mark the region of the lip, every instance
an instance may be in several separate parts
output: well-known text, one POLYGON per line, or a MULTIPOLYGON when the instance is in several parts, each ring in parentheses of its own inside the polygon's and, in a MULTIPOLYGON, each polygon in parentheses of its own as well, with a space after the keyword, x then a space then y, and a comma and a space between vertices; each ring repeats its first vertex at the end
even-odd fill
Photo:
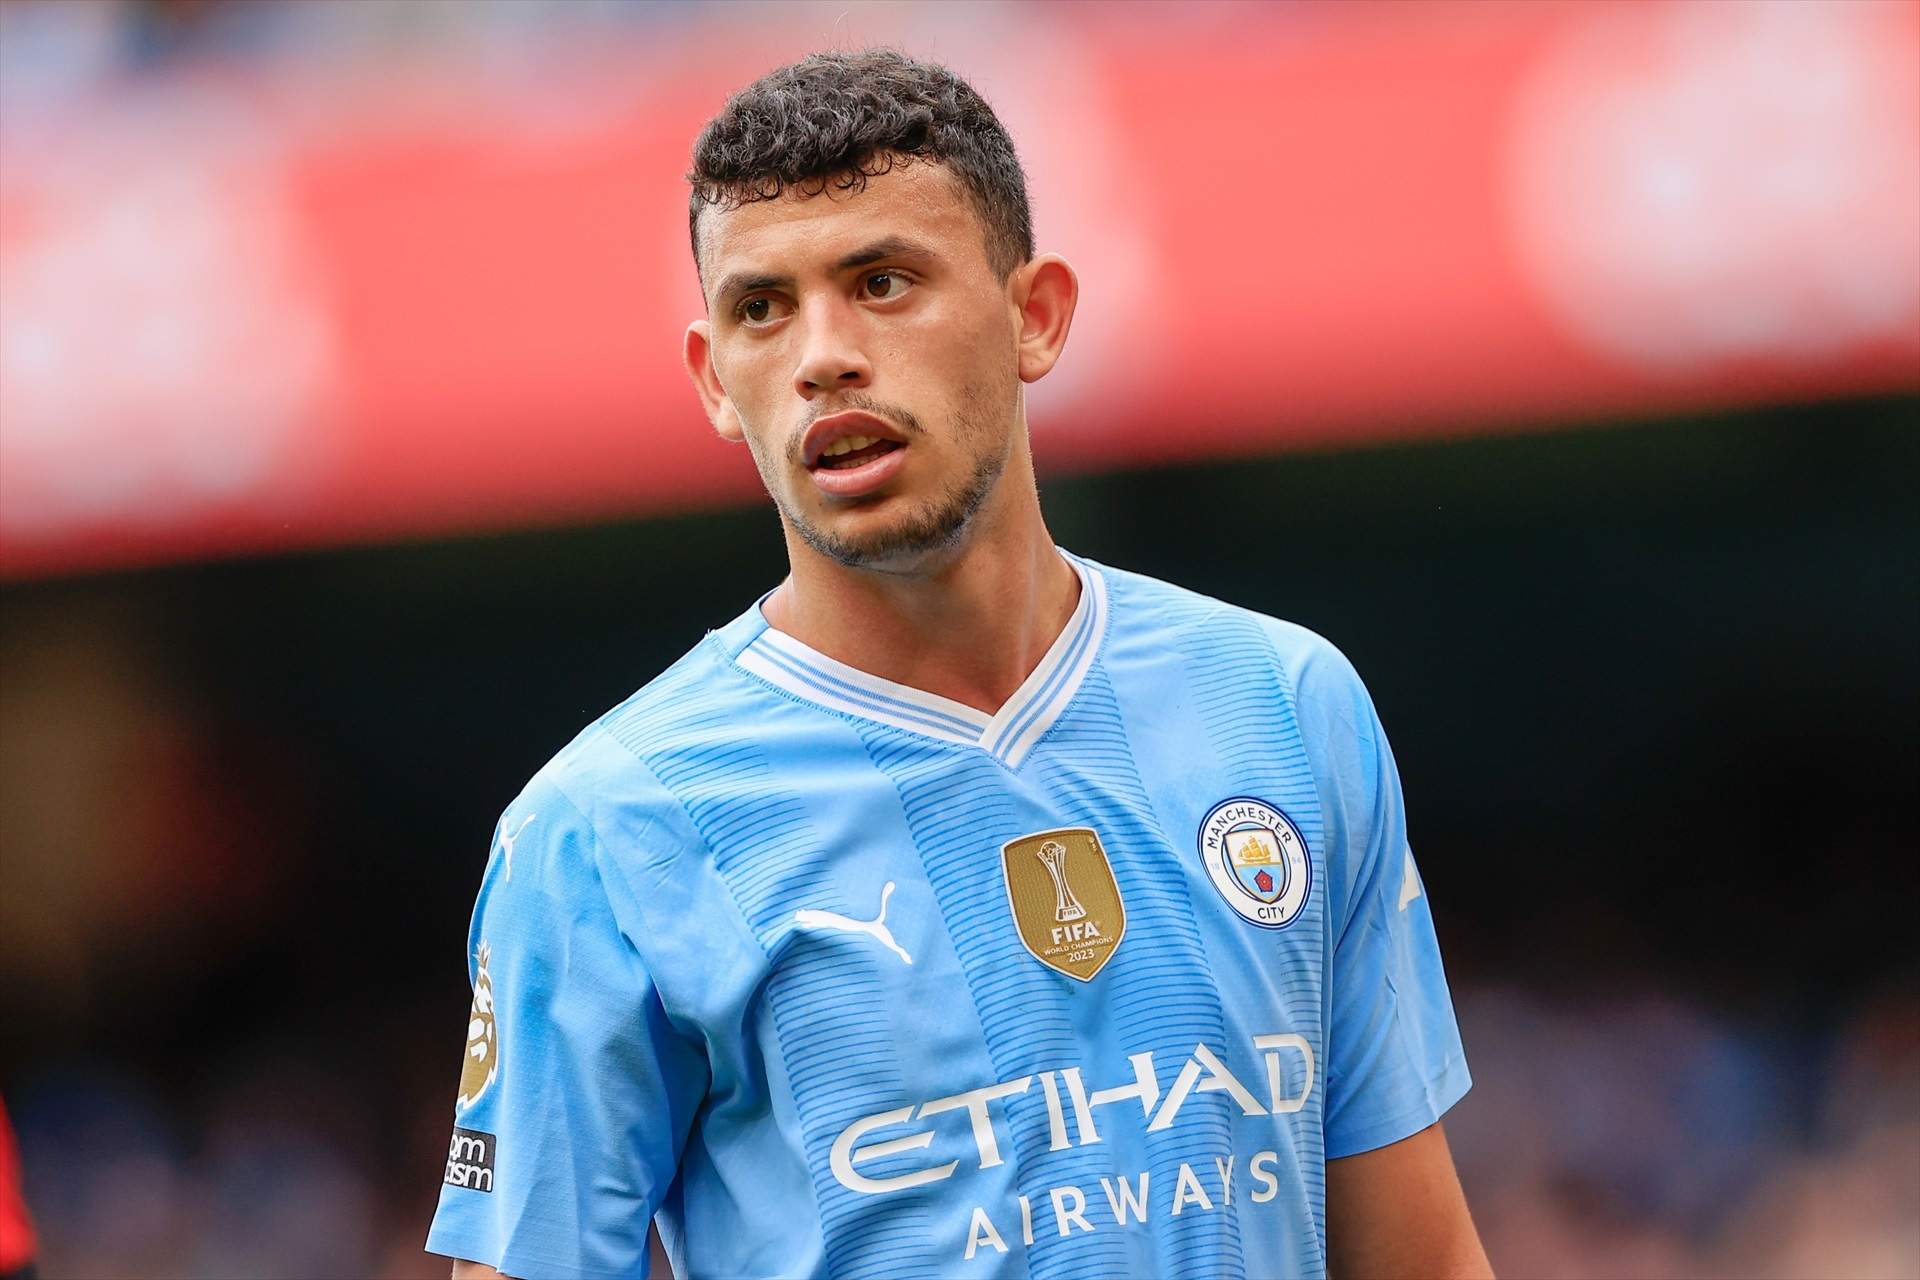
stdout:
MULTIPOLYGON (((848 499, 864 497, 880 489, 904 466, 904 458, 907 448, 903 445, 856 467, 840 469, 817 467, 810 471, 811 478, 822 492, 834 498, 848 499)), ((870 430, 853 434, 873 434, 870 430)))
MULTIPOLYGON (((904 446, 907 442, 898 430, 884 420, 864 411, 850 410, 825 416, 817 420, 808 428, 802 441, 804 465, 818 476, 817 466, 824 451, 839 440, 852 436, 865 435, 887 440, 904 446)), ((864 471, 874 463, 852 469, 848 474, 864 471)), ((895 450, 884 456, 891 457, 901 450, 895 450)))

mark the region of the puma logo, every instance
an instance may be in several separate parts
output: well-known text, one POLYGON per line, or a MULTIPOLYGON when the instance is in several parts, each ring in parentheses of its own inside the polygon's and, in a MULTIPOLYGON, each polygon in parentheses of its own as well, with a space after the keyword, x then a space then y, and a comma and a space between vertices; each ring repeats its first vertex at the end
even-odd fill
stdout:
POLYGON ((1403 879, 1398 902, 1398 909, 1404 912, 1412 901, 1421 896, 1422 891, 1419 877, 1409 848, 1406 852, 1403 867, 1403 879))
POLYGON ((884 922, 889 900, 896 887, 895 881, 888 881, 882 889, 879 913, 872 921, 858 920, 833 912, 810 909, 802 909, 795 912, 794 920, 797 927, 812 929, 828 929, 867 934, 895 953, 910 967, 913 963, 912 958, 895 940, 884 922))
POLYGON ((504 881, 510 882, 512 875, 512 861, 515 844, 527 826, 536 818, 538 814, 528 814, 510 836, 503 828, 500 840, 504 855, 504 881))

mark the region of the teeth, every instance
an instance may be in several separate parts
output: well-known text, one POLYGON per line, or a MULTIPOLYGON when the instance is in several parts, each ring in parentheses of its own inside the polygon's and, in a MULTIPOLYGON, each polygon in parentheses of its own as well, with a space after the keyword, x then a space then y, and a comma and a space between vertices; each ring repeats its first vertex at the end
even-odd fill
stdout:
POLYGON ((878 438, 861 435, 857 435, 842 438, 823 450, 821 457, 834 457, 865 448, 878 442, 878 438))
POLYGON ((821 451, 819 456, 828 459, 835 459, 844 453, 851 453, 856 449, 862 449, 879 442, 879 436, 843 436, 821 451))

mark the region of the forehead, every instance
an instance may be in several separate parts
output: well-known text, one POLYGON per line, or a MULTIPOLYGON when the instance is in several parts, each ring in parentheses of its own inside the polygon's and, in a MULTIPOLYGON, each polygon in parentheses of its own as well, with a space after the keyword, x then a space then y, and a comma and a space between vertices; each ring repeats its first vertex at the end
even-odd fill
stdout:
POLYGON ((899 236, 925 245, 950 262, 986 259, 983 226, 962 188, 943 164, 915 160, 868 179, 863 187, 844 191, 832 187, 813 195, 790 189, 777 198, 753 202, 736 209, 709 208, 702 213, 699 226, 703 273, 709 285, 734 269, 798 275, 811 269, 824 270, 850 252, 885 236, 899 236))

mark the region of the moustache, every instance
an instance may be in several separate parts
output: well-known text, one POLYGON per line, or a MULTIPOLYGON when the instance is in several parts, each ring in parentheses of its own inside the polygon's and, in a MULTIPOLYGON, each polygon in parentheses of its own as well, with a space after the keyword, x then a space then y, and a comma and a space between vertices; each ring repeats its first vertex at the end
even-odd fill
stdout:
POLYGON ((902 406, 890 404, 859 392, 842 393, 830 404, 816 404, 791 435, 788 452, 790 459, 797 467, 804 462, 804 441, 807 431, 821 418, 849 411, 868 413, 893 425, 910 439, 926 432, 918 417, 902 406))

